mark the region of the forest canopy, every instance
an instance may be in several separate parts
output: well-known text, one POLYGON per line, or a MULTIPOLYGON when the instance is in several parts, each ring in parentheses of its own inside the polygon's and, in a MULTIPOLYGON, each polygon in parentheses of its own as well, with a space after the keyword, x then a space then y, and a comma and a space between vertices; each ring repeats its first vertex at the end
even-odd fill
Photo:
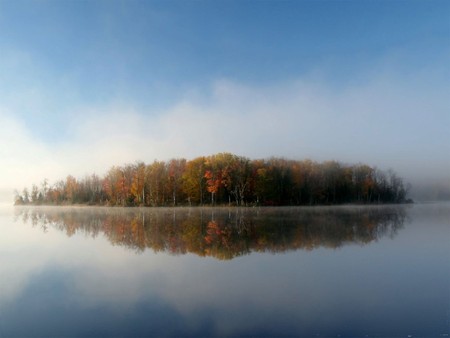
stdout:
POLYGON ((254 160, 229 153, 219 153, 205 157, 198 157, 192 160, 180 159, 172 159, 166 162, 156 160, 150 164, 139 162, 112 167, 103 177, 94 174, 79 178, 70 175, 64 180, 60 180, 51 185, 45 178, 38 187, 35 183, 30 189, 26 188, 15 194, 15 205, 70 205, 75 204, 121 206, 185 206, 202 205, 271 206, 294 205, 324 205, 354 203, 360 204, 379 203, 407 203, 407 189, 402 179, 392 170, 384 171, 366 164, 345 164, 335 161, 316 162, 311 160, 291 160, 283 158, 274 158, 254 160))

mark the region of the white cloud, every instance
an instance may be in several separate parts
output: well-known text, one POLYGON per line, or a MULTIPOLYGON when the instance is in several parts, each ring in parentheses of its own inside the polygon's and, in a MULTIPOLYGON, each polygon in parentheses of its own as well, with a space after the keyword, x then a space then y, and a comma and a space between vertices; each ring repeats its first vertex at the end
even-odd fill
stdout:
POLYGON ((69 173, 78 176, 95 172, 102 175, 110 166, 141 160, 148 162, 158 159, 165 160, 175 157, 189 158, 226 151, 254 158, 274 156, 284 156, 299 159, 309 157, 319 160, 334 159, 350 162, 365 162, 385 168, 391 167, 409 177, 424 175, 447 177, 450 170, 450 159, 442 154, 450 153, 448 103, 444 98, 447 86, 428 86, 436 75, 421 71, 407 79, 385 72, 357 84, 334 88, 319 81, 295 81, 269 86, 251 86, 224 80, 218 81, 212 85, 210 94, 201 95, 194 89, 192 97, 187 96, 171 108, 157 114, 137 109, 123 104, 84 108, 74 112, 68 117, 65 131, 68 136, 64 143, 47 144, 35 139, 12 114, 1 110, 0 123, 5 131, 0 135, 2 164, 0 171, 1 187, 12 190, 48 178, 52 180, 63 178, 69 173))
POLYGON ((34 183, 38 184, 45 178, 50 178, 63 174, 63 167, 57 160, 47 145, 34 139, 18 120, 5 110, 0 108, 0 124, 1 128, 0 139, 0 157, 1 161, 0 174, 0 196, 6 193, 11 196, 14 189, 21 190, 25 185, 29 186, 34 183))

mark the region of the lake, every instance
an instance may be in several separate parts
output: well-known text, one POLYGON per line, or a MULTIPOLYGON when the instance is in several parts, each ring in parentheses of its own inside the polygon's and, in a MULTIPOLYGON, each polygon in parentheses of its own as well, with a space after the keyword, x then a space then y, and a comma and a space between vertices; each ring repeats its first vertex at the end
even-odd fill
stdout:
POLYGON ((0 209, 0 337, 329 337, 448 337, 450 330, 450 203, 398 206, 361 206, 278 208, 176 208, 172 209, 76 207, 4 207, 0 209))

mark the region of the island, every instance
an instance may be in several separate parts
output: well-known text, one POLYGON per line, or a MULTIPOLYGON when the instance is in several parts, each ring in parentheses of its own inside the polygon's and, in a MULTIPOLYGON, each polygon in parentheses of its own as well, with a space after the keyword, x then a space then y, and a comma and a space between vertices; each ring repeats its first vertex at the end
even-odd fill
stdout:
POLYGON ((287 206, 353 204, 398 203, 412 202, 407 197, 408 189, 401 178, 391 169, 386 171, 363 163, 347 164, 336 161, 317 162, 312 160, 296 160, 276 157, 252 160, 246 157, 227 153, 219 153, 208 156, 203 156, 190 160, 180 158, 167 161, 155 161, 150 164, 139 162, 112 167, 102 176, 94 174, 79 178, 69 175, 64 179, 51 184, 45 178, 39 185, 33 184, 31 189, 25 188, 20 192, 15 192, 15 205, 67 205, 134 206, 221 206, 287 206))

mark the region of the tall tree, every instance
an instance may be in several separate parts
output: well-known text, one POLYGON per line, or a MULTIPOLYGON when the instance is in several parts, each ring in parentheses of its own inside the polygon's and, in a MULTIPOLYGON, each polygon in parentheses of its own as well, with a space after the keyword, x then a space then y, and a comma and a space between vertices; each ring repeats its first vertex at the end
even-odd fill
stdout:
POLYGON ((199 157, 195 159, 187 162, 185 168, 184 172, 182 176, 182 189, 187 196, 189 206, 193 203, 202 205, 204 202, 203 200, 206 183, 205 172, 205 157, 199 157))
POLYGON ((134 170, 131 187, 130 191, 133 198, 135 204, 140 205, 145 205, 145 192, 146 168, 144 162, 140 162, 135 165, 134 170))
POLYGON ((182 180, 183 172, 185 171, 186 163, 186 159, 171 159, 168 164, 168 181, 172 197, 173 206, 177 206, 177 199, 179 198, 182 180))
POLYGON ((148 186, 148 205, 158 206, 165 205, 166 191, 167 185, 166 183, 168 179, 167 170, 166 164, 162 161, 157 161, 155 160, 152 164, 147 166, 146 169, 147 186, 148 186))

